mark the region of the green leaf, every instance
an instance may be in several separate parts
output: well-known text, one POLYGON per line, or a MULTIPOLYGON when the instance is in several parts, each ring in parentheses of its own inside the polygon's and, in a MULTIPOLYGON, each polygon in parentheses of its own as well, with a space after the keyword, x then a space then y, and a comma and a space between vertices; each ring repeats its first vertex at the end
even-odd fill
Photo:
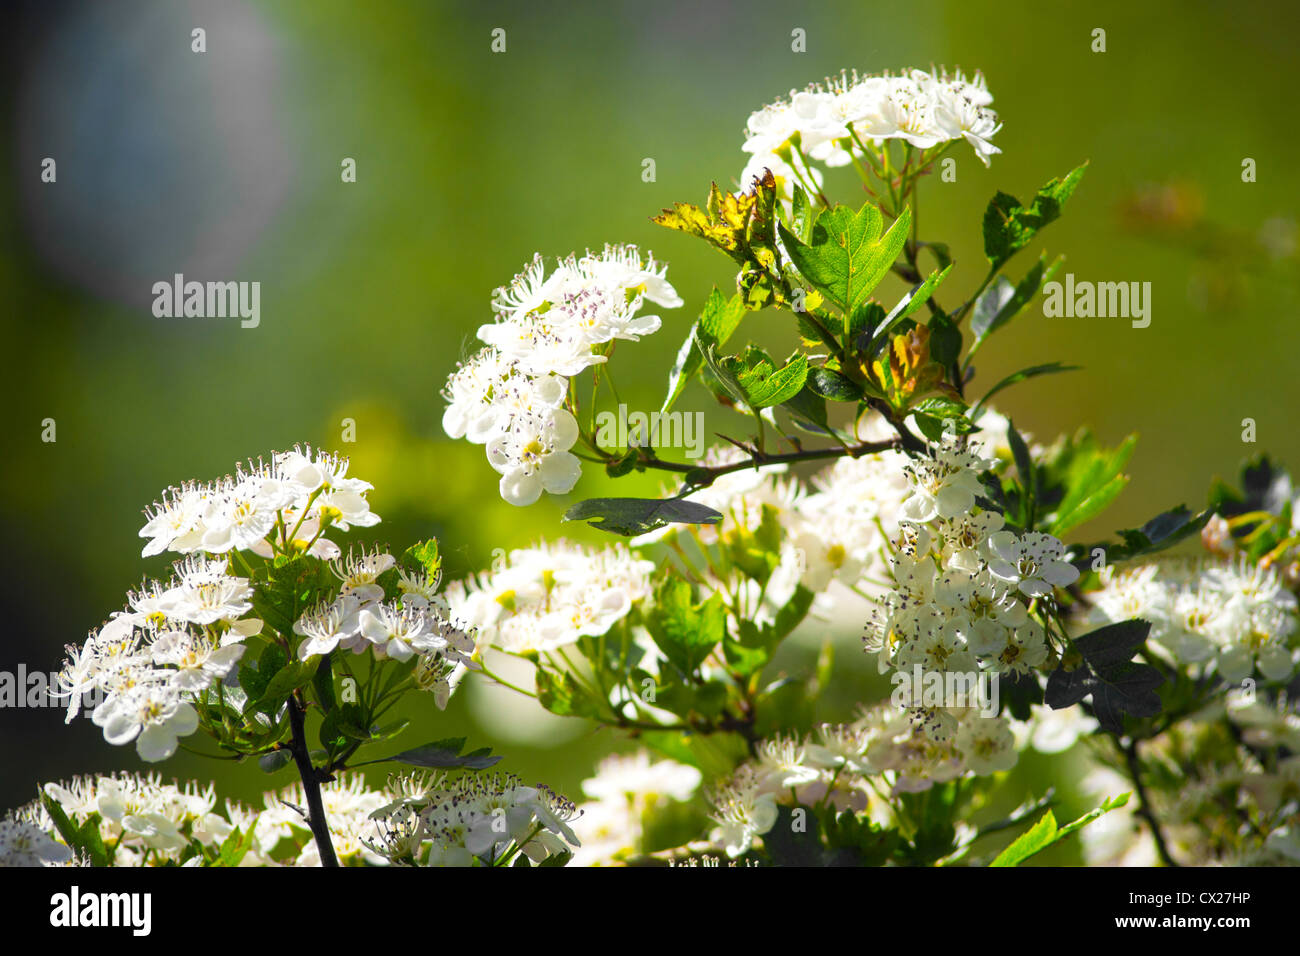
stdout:
POLYGON ((586 520, 601 530, 629 537, 642 534, 670 523, 713 524, 722 520, 721 513, 698 503, 682 499, 595 498, 586 500, 570 508, 563 517, 564 521, 586 520))
POLYGON ((815 220, 815 208, 809 200, 806 193, 800 185, 794 184, 792 192, 791 214, 789 220, 790 229, 801 241, 806 243, 810 240, 815 220))
POLYGON ((255 829, 250 827, 247 833, 242 832, 237 826, 227 837, 220 846, 217 858, 211 865, 217 867, 237 867, 244 857, 253 849, 257 842, 257 837, 255 829))
POLYGON ((865 301, 892 268, 905 244, 910 226, 910 209, 905 209, 883 236, 883 217, 878 208, 868 201, 856 214, 846 206, 836 206, 820 213, 814 225, 809 243, 802 242, 799 237, 784 227, 779 227, 785 246, 801 275, 847 315, 865 301))
POLYGON ((672 730, 643 732, 639 738, 648 748, 661 755, 701 770, 706 780, 730 775, 738 764, 750 756, 747 743, 740 734, 732 732, 720 732, 709 734, 684 733, 672 730))
POLYGON ((595 719, 601 716, 601 706, 590 697, 567 671, 555 671, 539 666, 536 670, 535 683, 538 700, 547 710, 561 716, 575 716, 595 719))
POLYGON ((651 220, 657 224, 696 236, 724 252, 740 265, 753 264, 763 269, 774 266, 775 182, 771 172, 755 180, 756 188, 747 193, 723 193, 716 184, 712 184, 705 209, 686 203, 677 203, 651 220))
POLYGON ((101 817, 99 813, 91 813, 83 824, 79 826, 69 818, 59 803, 43 791, 40 796, 41 803, 68 847, 77 853, 88 858, 94 868, 111 866, 114 853, 107 849, 100 834, 101 817))
POLYGON ((1087 167, 1087 162, 1073 170, 1062 179, 1053 179, 1039 190, 1029 207, 1025 207, 1017 198, 999 191, 990 202, 984 215, 983 228, 985 253, 993 270, 997 270, 1018 251, 1028 244, 1042 228, 1059 218, 1062 208, 1075 189, 1087 167))
POLYGON ((680 349, 669 378, 668 393, 660 411, 667 412, 675 402, 691 378, 699 371, 704 359, 700 344, 719 347, 727 341, 735 330, 747 310, 746 302, 737 294, 727 299, 715 287, 710 294, 700 318, 694 323, 680 349))
POLYGON ((407 750, 390 757, 364 763, 392 761, 415 766, 444 769, 453 768, 463 768, 477 770, 489 768, 502 760, 501 756, 491 756, 488 748, 482 748, 467 754, 461 754, 466 739, 462 737, 441 740, 407 750))
POLYGON ((1061 666, 1049 676, 1044 698, 1049 708, 1060 709, 1074 705, 1091 695, 1093 712, 1103 728, 1115 734, 1123 731, 1123 714, 1139 717, 1155 716, 1161 712, 1161 701, 1154 689, 1164 682, 1163 674, 1149 665, 1136 663, 1132 659, 1144 643, 1151 628, 1149 621, 1131 620, 1107 626, 1073 640, 1073 646, 1083 656, 1083 663, 1070 671, 1061 666))
POLYGON ((1034 528, 1039 496, 1039 489, 1036 470, 1026 443, 1009 418, 1008 423, 1008 438, 1022 491, 1020 524, 1027 530, 1034 528))
POLYGON ((1102 805, 1063 827, 1058 827, 1054 814, 1049 809, 1040 820, 1003 850, 989 865, 993 867, 1014 867, 1111 811, 1127 804, 1130 794, 1126 793, 1118 797, 1107 799, 1102 805))
POLYGON ((260 769, 267 774, 273 773, 290 763, 293 759, 291 751, 286 748, 281 748, 269 752, 260 756, 257 761, 260 769))
POLYGON ((1048 532, 1057 537, 1100 514, 1118 495, 1128 483, 1129 477, 1121 473, 1131 457, 1136 445, 1136 435, 1130 435, 1113 451, 1104 450, 1089 432, 1081 431, 1077 436, 1051 450, 1045 466, 1045 488, 1060 485, 1062 497, 1054 512, 1046 516, 1048 532))
MULTIPOLYGON (((758 409, 778 405, 792 398, 802 389, 808 374, 808 358, 801 354, 796 355, 786 364, 778 369, 772 359, 760 348, 750 344, 740 356, 726 356, 717 361, 726 379, 735 384, 741 399, 751 408, 758 409)), ((711 345, 706 353, 712 357, 711 345)))
POLYGON ((441 561, 437 539, 429 539, 417 543, 405 550, 403 557, 406 563, 415 565, 421 568, 432 578, 436 578, 440 570, 441 561))
POLYGON ((300 687, 311 681, 316 671, 316 662, 293 661, 287 664, 274 673, 266 684, 265 689, 256 699, 251 699, 245 706, 245 712, 260 711, 272 715, 278 712, 291 694, 300 687))
POLYGON ((726 608, 720 594, 712 594, 703 604, 694 604, 691 584, 681 578, 668 577, 656 587, 654 604, 645 614, 644 623, 659 649, 679 670, 688 675, 694 673, 726 634, 726 608))
POLYGON ((1078 370, 1080 366, 1062 365, 1059 361, 1027 368, 1012 374, 1003 379, 992 388, 973 406, 971 414, 972 419, 977 420, 980 412, 994 395, 1004 389, 1012 386, 1033 377, 1067 371, 1078 370))
POLYGON ((1157 552, 1199 533, 1214 513, 1208 509, 1195 516, 1184 504, 1167 511, 1145 523, 1138 529, 1124 529, 1119 532, 1125 546, 1119 556, 1112 556, 1112 560, 1125 560, 1157 552))
POLYGON ((885 318, 881 326, 874 334, 888 331, 896 324, 912 315, 929 300, 934 291, 945 278, 951 269, 950 265, 941 270, 933 272, 921 283, 913 288, 894 308, 885 318))
POLYGON ((978 300, 972 314, 971 329, 976 338, 971 349, 972 355, 987 337, 1019 314, 1037 293, 1042 283, 1050 280, 1064 259, 1059 256, 1049 267, 1044 254, 1020 282, 1014 287, 1004 277, 999 277, 989 290, 978 300))
POLYGON ((955 434, 967 434, 975 430, 976 426, 967 418, 965 404, 955 399, 937 396, 924 399, 912 408, 918 427, 926 437, 935 442, 942 439, 946 431, 950 430, 955 434))
POLYGON ((331 598, 338 590, 340 583, 324 561, 304 555, 297 555, 291 558, 277 557, 272 564, 256 569, 252 577, 253 590, 252 602, 255 613, 269 628, 287 639, 293 636, 292 628, 302 614, 317 602, 331 598))
POLYGON ((856 402, 862 399, 863 393, 861 388, 849 378, 840 372, 821 367, 809 369, 806 386, 815 393, 831 401, 844 402, 856 402))
POLYGON ((963 338, 960 328, 943 312, 931 316, 928 325, 930 332, 929 346, 931 359, 946 368, 956 362, 961 352, 963 338))

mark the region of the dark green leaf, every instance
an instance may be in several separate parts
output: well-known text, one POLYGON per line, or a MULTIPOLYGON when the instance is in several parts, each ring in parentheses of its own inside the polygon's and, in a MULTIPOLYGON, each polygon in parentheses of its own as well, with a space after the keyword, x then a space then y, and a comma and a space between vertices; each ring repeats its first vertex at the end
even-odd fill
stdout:
POLYGON ((586 520, 601 530, 625 536, 639 535, 671 523, 713 524, 722 520, 722 514, 701 504, 681 499, 596 498, 584 501, 570 508, 562 519, 566 521, 586 520))

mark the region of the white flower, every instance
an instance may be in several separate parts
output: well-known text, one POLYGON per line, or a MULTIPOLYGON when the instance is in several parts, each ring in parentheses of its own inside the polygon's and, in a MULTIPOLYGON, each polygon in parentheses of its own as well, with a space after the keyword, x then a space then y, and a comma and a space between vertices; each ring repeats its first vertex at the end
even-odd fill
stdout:
POLYGON ((0 820, 0 867, 34 867, 66 863, 72 859, 72 851, 66 846, 57 842, 41 829, 32 823, 15 819, 0 820))
POLYGON ((778 734, 763 741, 758 750, 755 767, 762 791, 785 790, 815 781, 820 778, 820 769, 807 762, 806 749, 797 736, 783 736, 778 734))
POLYGON ((247 579, 226 574, 227 563, 225 559, 210 560, 195 556, 176 566, 180 580, 160 596, 161 607, 169 619, 200 625, 208 625, 220 621, 232 622, 251 610, 252 589, 247 579))
POLYGON ((649 595, 654 563, 640 558, 622 545, 586 550, 561 540, 534 548, 511 551, 506 564, 479 578, 451 584, 445 594, 453 621, 466 628, 478 628, 480 640, 510 653, 543 652, 575 642, 585 635, 599 636, 628 614, 633 604, 649 595))
POLYGON ((1095 719, 1086 715, 1080 707, 1069 707, 1058 710, 1039 705, 1032 705, 1032 729, 1031 746, 1041 753, 1051 754, 1060 753, 1070 749, 1080 737, 1090 734, 1097 729, 1098 725, 1095 719))
POLYGON ((275 526, 278 511, 292 503, 293 497, 286 487, 278 484, 269 484, 261 475, 248 475, 219 486, 208 501, 203 516, 205 529, 201 544, 202 549, 211 553, 222 553, 232 550, 246 550, 267 536, 275 526))
POLYGON ((597 767, 596 776, 583 781, 581 790, 594 801, 633 801, 639 804, 658 804, 662 796, 678 801, 685 801, 691 798, 701 782, 701 775, 698 769, 669 760, 651 761, 649 754, 643 750, 629 756, 611 755, 603 759, 597 767))
POLYGON ((1079 572, 1075 567, 1064 560, 1064 545, 1057 539, 1042 532, 1027 532, 1018 539, 1012 532, 1002 531, 991 536, 988 543, 994 557, 989 562, 990 573, 1001 579, 1017 585, 1020 591, 1030 597, 1039 597, 1051 594, 1054 587, 1066 587, 1078 580, 1079 572))
POLYGON ((906 472, 911 484, 911 494, 903 503, 900 512, 902 520, 918 524, 932 521, 938 518, 955 518, 970 512, 975 507, 975 498, 984 494, 978 473, 992 466, 993 462, 985 460, 956 443, 947 442, 931 447, 932 457, 912 461, 906 472))
POLYGON ((151 539, 142 552, 142 556, 147 557, 169 549, 184 552, 192 551, 200 545, 203 534, 201 519, 205 506, 202 493, 193 485, 169 489, 164 493, 162 502, 154 505, 146 513, 149 519, 138 535, 151 539))
POLYGON ((360 634, 374 645, 376 656, 386 656, 403 661, 410 659, 417 652, 439 651, 447 647, 447 642, 434 625, 434 621, 428 609, 423 607, 382 604, 361 609, 358 620, 360 634))
POLYGON ((708 794, 714 810, 712 817, 718 824, 710 839, 722 844, 728 857, 733 859, 746 853, 752 846, 754 838, 769 832, 778 819, 778 811, 774 796, 770 793, 759 794, 760 781, 751 768, 743 764, 730 782, 708 794))
POLYGON ((332 562, 331 567, 334 575, 342 581, 341 594, 350 596, 363 603, 381 600, 384 595, 383 587, 377 583, 378 578, 396 565, 396 558, 378 548, 371 550, 362 548, 358 550, 350 549, 346 559, 332 562))
POLYGON ((963 722, 957 734, 956 745, 963 755, 967 765, 975 774, 986 775, 1009 769, 1015 765, 1017 759, 1014 736, 1007 721, 1001 717, 972 716, 963 722))
POLYGON ((581 475, 581 467, 578 458, 569 452, 579 435, 578 425, 572 415, 564 409, 554 409, 548 414, 535 413, 515 417, 507 431, 494 437, 487 445, 488 461, 500 475, 499 488, 502 498, 512 504, 522 506, 534 503, 544 490, 552 494, 564 494, 571 490, 581 475))
POLYGON ((361 603, 355 594, 342 593, 333 603, 318 605, 300 617, 293 627, 294 632, 306 639, 298 647, 298 657, 304 661, 314 656, 322 656, 330 653, 342 642, 355 637, 361 628, 359 620, 361 603))
POLYGON ((105 740, 112 745, 122 745, 135 741, 138 754, 147 762, 156 762, 170 757, 178 747, 178 738, 192 734, 198 727, 198 715, 190 703, 180 700, 178 686, 171 681, 154 680, 135 685, 110 697, 95 710, 93 722, 102 728, 105 740))
POLYGON ((164 633, 151 646, 154 664, 177 668, 175 678, 176 686, 180 691, 195 692, 205 689, 216 680, 224 680, 242 657, 246 647, 236 642, 222 647, 216 645, 205 636, 177 630, 164 633))

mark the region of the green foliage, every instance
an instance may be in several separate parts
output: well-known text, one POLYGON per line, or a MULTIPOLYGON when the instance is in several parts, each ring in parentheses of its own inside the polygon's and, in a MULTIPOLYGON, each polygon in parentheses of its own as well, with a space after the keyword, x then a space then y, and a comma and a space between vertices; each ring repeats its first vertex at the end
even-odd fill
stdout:
POLYGON ((714 355, 712 346, 705 347, 707 360, 715 372, 738 400, 751 409, 775 406, 794 398, 803 387, 808 375, 808 360, 803 354, 797 354, 779 369, 771 357, 758 346, 748 345, 741 355, 718 358, 714 355))
POLYGON ((549 711, 560 716, 574 716, 595 719, 601 718, 604 710, 598 701, 592 699, 569 672, 553 670, 539 666, 536 670, 535 679, 536 692, 539 703, 549 711))
POLYGON ((429 539, 417 543, 406 549, 403 555, 404 563, 416 566, 424 570, 431 579, 436 579, 441 570, 441 558, 437 539, 429 539))
POLYGON ((1128 436, 1117 449, 1104 449, 1089 430, 1083 428, 1072 438, 1063 438, 1048 451, 1038 474, 1044 525, 1048 532, 1058 537, 1097 516, 1113 501, 1128 483, 1129 476, 1122 473, 1136 446, 1137 436, 1128 436))
POLYGON ((1073 668, 1064 664, 1050 675, 1044 695, 1045 703, 1055 710, 1070 707, 1091 696, 1093 713, 1103 728, 1115 734, 1123 733, 1123 715, 1148 718, 1161 712, 1160 696, 1154 690, 1164 682, 1164 676, 1152 666, 1135 662, 1133 658, 1145 643, 1152 624, 1145 621, 1131 620, 1107 626, 1075 639, 1071 645, 1083 658, 1073 668))
POLYGON ((256 615, 274 632, 287 639, 291 637, 293 625, 303 613, 319 601, 331 599, 337 593, 339 582, 331 573, 325 562, 302 554, 289 557, 281 555, 255 569, 251 578, 254 588, 253 605, 256 615))
POLYGON ((971 328, 974 338, 969 354, 973 355, 987 337, 1008 323, 1032 301, 1043 283, 1050 281, 1064 259, 1059 257, 1049 265, 1044 254, 1020 282, 1013 286, 1006 278, 1000 277, 977 301, 971 317, 971 328))
POLYGON ((693 674, 724 637, 726 626, 726 609, 720 594, 713 594, 701 603, 695 604, 692 586, 680 577, 670 576, 661 581, 655 591, 653 604, 646 613, 644 623, 658 647, 672 664, 686 675, 693 674))
POLYGON ((668 392, 660 411, 668 412, 691 379, 698 373, 704 361, 704 353, 711 348, 719 348, 727 341, 738 326, 747 309, 746 303, 738 294, 727 299, 714 287, 699 319, 694 323, 681 347, 669 377, 668 392))
POLYGON ((586 520, 602 530, 629 537, 643 534, 671 523, 714 524, 722 520, 722 514, 701 504, 678 498, 663 499, 611 498, 597 498, 583 501, 567 510, 562 520, 569 521, 586 520))
POLYGON ((847 315, 862 305, 892 268, 906 242, 910 225, 910 211, 905 210, 885 232, 883 215, 876 206, 868 202, 855 213, 847 207, 837 206, 819 213, 807 244, 784 226, 778 226, 785 246, 801 275, 847 315))
POLYGON ((1082 817, 1062 827, 1058 827, 1054 814, 1049 809, 1040 820, 1002 851, 989 865, 993 867, 1014 867, 1086 826, 1112 810, 1127 805, 1130 794, 1126 793, 1117 797, 1108 799, 1098 807, 1082 817))
POLYGON ((40 799, 41 803, 53 822, 57 831, 67 846, 77 854, 86 858, 95 867, 105 867, 113 865, 114 849, 105 846, 100 833, 101 816, 97 813, 91 813, 80 827, 68 817, 62 806, 47 793, 42 793, 40 799))
POLYGON ((1000 269, 1016 252, 1025 247, 1042 228, 1059 218, 1062 208, 1074 191, 1086 170, 1086 163, 1073 170, 1062 179, 1053 179, 1038 191, 1028 208, 1013 196, 999 191, 990 202, 984 215, 983 228, 985 254, 994 271, 1000 269))
POLYGON ((419 767, 442 769, 462 769, 479 770, 488 768, 499 762, 503 758, 491 754, 490 748, 481 748, 465 754, 461 754, 467 738, 458 737, 439 740, 403 751, 390 757, 360 763, 356 765, 391 761, 419 767))

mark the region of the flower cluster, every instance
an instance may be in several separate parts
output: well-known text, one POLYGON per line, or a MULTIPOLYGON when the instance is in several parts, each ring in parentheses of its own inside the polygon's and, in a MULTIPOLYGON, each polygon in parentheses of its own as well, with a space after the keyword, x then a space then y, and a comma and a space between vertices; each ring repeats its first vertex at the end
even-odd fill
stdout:
MULTIPOLYGON (((211 784, 204 789, 191 782, 182 788, 173 783, 164 783, 156 773, 145 776, 123 772, 113 775, 85 776, 61 783, 48 783, 41 789, 44 796, 55 801, 72 823, 81 828, 96 816, 100 841, 113 848, 113 865, 124 867, 179 863, 185 850, 195 841, 209 847, 223 840, 233 830, 230 821, 215 811, 217 799, 211 784)), ((83 866, 85 861, 74 861, 42 802, 36 800, 20 810, 18 817, 65 851, 56 858, 45 857, 47 863, 73 862, 83 866)))
POLYGON ((333 558, 339 549, 323 536, 331 529, 345 532, 354 527, 370 527, 380 522, 364 496, 373 487, 363 480, 347 477, 348 459, 297 446, 291 451, 273 455, 269 463, 260 459, 237 468, 235 474, 209 483, 190 482, 166 490, 159 501, 146 510, 147 521, 139 535, 150 540, 141 553, 148 556, 170 550, 184 554, 199 552, 221 554, 236 550, 249 550, 266 557, 277 547, 281 552, 304 551, 321 558, 333 558))
POLYGON ((1152 622, 1151 638, 1179 665, 1214 664, 1218 674, 1227 681, 1240 682, 1257 671, 1270 681, 1286 681, 1295 670, 1298 602, 1275 568, 1247 561, 1244 555, 1232 560, 1151 563, 1120 572, 1109 566, 1102 573, 1102 588, 1090 594, 1092 622, 1105 624, 1136 617, 1152 622))
POLYGON ((201 724, 195 706, 218 684, 228 702, 248 703, 235 675, 249 638, 262 634, 264 623, 254 612, 253 566, 238 551, 249 551, 261 558, 287 559, 304 554, 332 569, 338 589, 333 598, 304 611, 293 624, 302 661, 342 648, 406 662, 418 654, 415 682, 443 706, 472 659, 474 638, 450 622, 446 605, 437 594, 438 574, 396 569, 396 558, 380 550, 350 549, 346 556, 323 533, 378 523, 364 496, 372 485, 346 476, 348 460, 297 446, 239 470, 236 476, 206 485, 193 482, 166 491, 140 534, 151 539, 145 553, 183 552, 169 581, 148 581, 127 596, 127 604, 78 646, 69 645, 55 696, 68 698, 67 721, 93 699, 92 719, 114 746, 134 743, 141 758, 153 762, 168 758, 201 724), (401 599, 386 601, 379 578, 391 572, 401 599), (232 573, 234 559, 250 577, 232 573))
POLYGON ((579 428, 568 405, 570 378, 606 361, 615 339, 636 340, 661 328, 658 315, 637 315, 646 301, 671 309, 683 303, 665 277, 666 268, 631 245, 610 246, 601 253, 563 258, 549 274, 540 254, 508 286, 497 290, 491 303, 497 320, 479 328, 477 337, 488 346, 465 361, 450 377, 442 393, 448 404, 442 424, 449 437, 485 445, 487 459, 500 476, 499 489, 504 500, 517 505, 533 504, 543 493, 566 494, 580 478, 580 461, 570 450, 579 437, 579 428))
POLYGON ((54 696, 68 696, 67 722, 77 714, 85 695, 98 700, 91 717, 109 743, 122 746, 134 741, 140 757, 151 762, 165 759, 175 752, 179 738, 195 732, 199 718, 190 701, 214 683, 228 678, 245 651, 241 641, 261 630, 262 622, 250 614, 252 592, 248 579, 228 574, 226 559, 193 555, 175 564, 176 575, 168 583, 152 582, 128 596, 128 606, 89 636, 83 646, 67 646, 68 657, 58 679, 60 689, 54 696))
POLYGON ((846 724, 820 724, 810 735, 777 735, 763 740, 754 758, 740 765, 729 780, 707 792, 717 826, 710 837, 733 858, 748 852, 755 838, 767 833, 777 821, 779 806, 829 807, 837 812, 850 811, 888 818, 889 806, 877 798, 884 790, 894 794, 922 791, 972 772, 985 775, 1010 768, 1016 761, 1015 738, 1008 720, 983 715, 974 708, 953 709, 957 732, 938 742, 900 710, 886 702, 866 710, 856 721, 846 724))
POLYGON ((544 785, 524 786, 517 776, 496 774, 466 774, 450 780, 446 775, 413 774, 390 778, 388 789, 393 798, 370 815, 380 835, 370 849, 394 864, 440 866, 501 865, 521 853, 534 864, 563 864, 580 843, 570 824, 581 814, 574 804, 544 785))
POLYGON ((656 566, 620 545, 594 549, 584 548, 561 541, 513 551, 494 570, 447 586, 446 597, 454 620, 478 629, 480 642, 510 653, 545 652, 571 644, 586 636, 599 636, 628 614, 634 603, 650 594, 650 577, 656 566))
MULTIPOLYGON (((923 151, 961 139, 969 143, 985 166, 999 150, 990 140, 1001 129, 996 113, 989 108, 993 100, 980 73, 969 80, 959 71, 950 76, 946 71, 929 72, 915 69, 900 75, 867 75, 848 72, 802 89, 751 114, 747 123, 744 151, 752 156, 739 180, 745 184, 769 168, 787 195, 800 175, 791 165, 791 143, 796 141, 803 156, 833 168, 864 160, 866 145, 897 139, 923 151)), ((810 167, 803 171, 818 183, 820 172, 810 167)))
POLYGON ((906 706, 931 742, 944 745, 958 733, 960 722, 953 708, 980 705, 976 699, 948 700, 946 693, 937 700, 921 695, 916 684, 927 675, 941 676, 968 697, 990 673, 1026 674, 1046 661, 1048 649, 1043 626, 1028 614, 1027 603, 1033 599, 1050 599, 1055 589, 1077 581, 1078 571, 1066 561, 1062 542, 1042 532, 1013 533, 1005 529, 1001 513, 978 507, 975 499, 983 493, 978 474, 994 465, 960 439, 949 438, 931 447, 931 455, 915 460, 906 467, 911 492, 900 508, 901 526, 892 563, 893 590, 883 596, 865 639, 867 650, 878 653, 882 673, 893 666, 896 684, 911 685, 913 694, 902 694, 906 706))
POLYGON ((334 560, 331 568, 343 584, 335 600, 321 603, 305 612, 294 624, 293 631, 304 639, 297 649, 301 660, 332 653, 337 647, 359 654, 369 649, 377 659, 391 658, 400 662, 418 658, 415 676, 419 688, 433 693, 437 707, 444 709, 453 690, 473 663, 476 641, 472 632, 452 622, 448 602, 437 592, 441 576, 398 570, 400 599, 386 602, 378 578, 396 567, 396 558, 381 550, 350 550, 345 560, 334 560))
MULTIPOLYGON (((334 852, 344 865, 383 865, 412 862, 415 856, 428 865, 467 865, 501 858, 513 845, 538 862, 579 845, 569 825, 579 814, 574 806, 545 787, 523 787, 514 776, 466 774, 454 780, 420 774, 391 777, 387 788, 372 791, 360 774, 344 774, 320 788, 334 852)), ((244 843, 238 866, 321 866, 321 858, 304 817, 305 796, 301 784, 264 794, 260 811, 228 799, 220 812, 213 788, 165 783, 156 775, 123 774, 81 777, 65 783, 47 783, 42 790, 78 828, 96 819, 100 840, 111 849, 113 866, 201 865, 233 842, 244 843), (232 842, 236 830, 247 839, 232 842)), ((0 824, 0 866, 83 865, 65 845, 42 801, 34 801, 0 824)))
POLYGON ((583 843, 574 855, 572 865, 593 866, 615 863, 640 849, 644 814, 664 808, 669 802, 690 800, 701 782, 701 774, 697 769, 668 760, 652 761, 644 750, 628 756, 611 755, 600 762, 595 777, 582 782, 582 790, 589 800, 579 805, 581 817, 574 822, 574 830, 583 843))

